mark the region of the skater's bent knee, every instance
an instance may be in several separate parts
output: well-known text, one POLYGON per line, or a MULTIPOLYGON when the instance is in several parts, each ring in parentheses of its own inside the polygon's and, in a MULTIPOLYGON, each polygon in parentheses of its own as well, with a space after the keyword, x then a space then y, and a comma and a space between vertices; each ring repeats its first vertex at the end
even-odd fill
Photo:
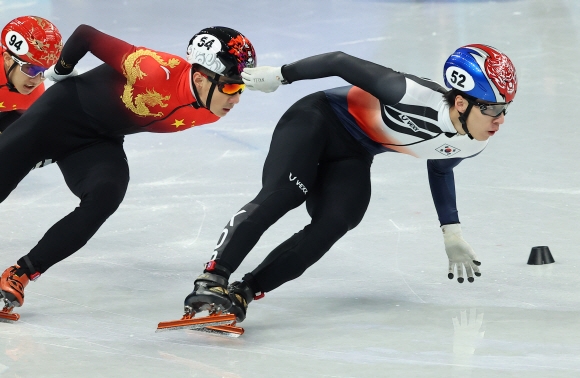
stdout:
POLYGON ((114 181, 106 180, 97 183, 86 193, 82 196, 81 206, 92 206, 98 208, 100 212, 109 215, 116 211, 120 204, 123 200, 126 192, 126 184, 114 181))
POLYGON ((265 207, 273 207, 291 209, 298 207, 306 200, 306 195, 300 190, 299 191, 292 187, 288 188, 284 188, 266 191, 261 191, 256 198, 251 202, 259 204, 265 207))
POLYGON ((355 214, 343 212, 342 213, 338 213, 328 213, 321 217, 313 217, 313 223, 323 224, 326 225, 326 228, 333 231, 333 233, 340 234, 341 236, 353 229, 361 222, 363 216, 356 216, 355 214))

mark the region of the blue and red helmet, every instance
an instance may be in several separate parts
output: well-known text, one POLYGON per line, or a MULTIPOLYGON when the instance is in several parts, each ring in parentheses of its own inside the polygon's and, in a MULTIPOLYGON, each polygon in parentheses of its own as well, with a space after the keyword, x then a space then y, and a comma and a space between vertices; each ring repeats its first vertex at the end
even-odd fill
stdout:
POLYGON ((474 98, 494 103, 509 103, 514 99, 517 89, 517 79, 515 67, 509 58, 498 50, 490 46, 479 44, 471 44, 457 49, 446 61, 444 67, 444 80, 447 87, 456 89, 474 98))

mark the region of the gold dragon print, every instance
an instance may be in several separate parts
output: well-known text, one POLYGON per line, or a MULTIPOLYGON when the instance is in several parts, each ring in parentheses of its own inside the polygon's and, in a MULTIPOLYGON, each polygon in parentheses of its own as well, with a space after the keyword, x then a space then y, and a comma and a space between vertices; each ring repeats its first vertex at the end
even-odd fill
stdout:
POLYGON ((154 89, 147 89, 145 93, 141 93, 134 96, 134 84, 139 80, 143 79, 147 74, 140 69, 140 62, 147 57, 153 58, 158 64, 172 68, 176 67, 180 62, 177 58, 172 58, 165 62, 158 54, 153 51, 142 49, 129 54, 124 61, 122 66, 124 74, 127 79, 121 99, 128 109, 140 116, 144 116, 163 117, 163 112, 152 113, 149 107, 159 106, 163 108, 169 106, 163 102, 169 100, 171 96, 163 96, 154 89))

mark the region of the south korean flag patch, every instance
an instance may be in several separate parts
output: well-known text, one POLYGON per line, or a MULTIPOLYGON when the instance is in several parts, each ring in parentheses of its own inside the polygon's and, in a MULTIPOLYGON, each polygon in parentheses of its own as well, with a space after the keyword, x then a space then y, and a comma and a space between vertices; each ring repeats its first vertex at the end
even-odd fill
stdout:
POLYGON ((461 150, 448 144, 444 144, 442 145, 436 149, 436 151, 447 157, 449 157, 454 155, 461 151, 461 150))

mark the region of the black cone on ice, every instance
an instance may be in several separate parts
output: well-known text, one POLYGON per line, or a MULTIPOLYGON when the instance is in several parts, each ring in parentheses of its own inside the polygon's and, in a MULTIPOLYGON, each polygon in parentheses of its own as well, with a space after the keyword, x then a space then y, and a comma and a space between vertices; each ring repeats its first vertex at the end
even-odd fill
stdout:
POLYGON ((532 248, 527 264, 530 265, 538 265, 554 263, 555 262, 548 246, 537 246, 532 248))

